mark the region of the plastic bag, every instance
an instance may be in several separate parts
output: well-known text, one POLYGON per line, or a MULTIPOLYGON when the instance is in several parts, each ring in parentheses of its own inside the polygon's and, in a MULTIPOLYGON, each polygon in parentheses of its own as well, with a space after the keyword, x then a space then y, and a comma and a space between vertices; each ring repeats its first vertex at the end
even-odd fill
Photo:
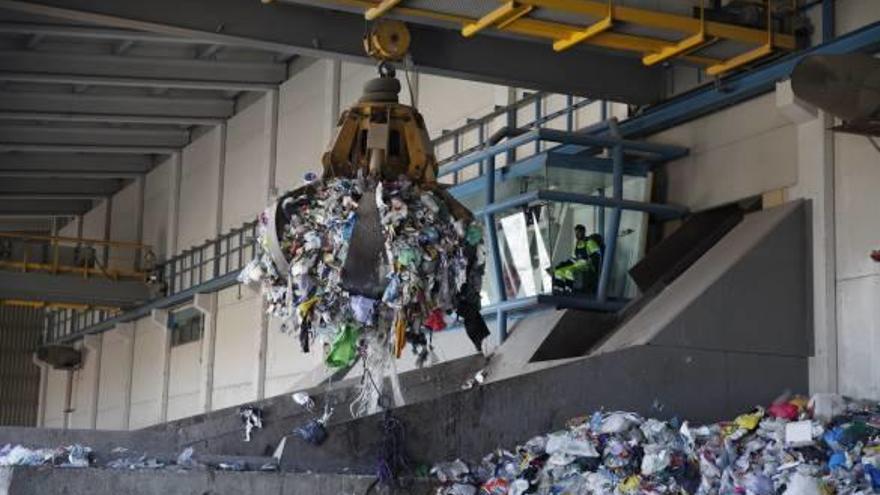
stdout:
POLYGON ((360 330, 352 325, 344 325, 333 341, 329 352, 325 361, 328 366, 334 368, 338 368, 347 367, 353 364, 357 357, 357 348, 360 335, 360 330))

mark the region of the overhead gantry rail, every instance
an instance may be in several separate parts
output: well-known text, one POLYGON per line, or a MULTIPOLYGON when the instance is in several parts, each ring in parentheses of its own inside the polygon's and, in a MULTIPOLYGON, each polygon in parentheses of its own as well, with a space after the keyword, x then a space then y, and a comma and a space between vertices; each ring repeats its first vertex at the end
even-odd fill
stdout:
MULTIPOLYGON (((400 0, 330 0, 329 3, 364 9, 366 20, 374 20, 384 15, 392 15, 415 22, 441 22, 460 26, 462 36, 470 38, 481 32, 492 29, 511 34, 549 40, 554 51, 562 52, 582 43, 598 47, 641 54, 643 65, 650 66, 676 59, 704 67, 709 76, 723 75, 774 53, 795 50, 797 43, 792 34, 774 32, 773 2, 766 0, 763 7, 766 19, 763 28, 751 27, 706 19, 706 10, 699 2, 694 15, 630 7, 620 1, 564 0, 500 0, 498 6, 482 12, 476 5, 465 8, 459 2, 433 3, 433 9, 411 6, 400 0)), ((678 11, 687 10, 694 2, 668 1, 670 8, 678 11)), ((792 2, 786 13, 796 15, 796 2, 792 2)))

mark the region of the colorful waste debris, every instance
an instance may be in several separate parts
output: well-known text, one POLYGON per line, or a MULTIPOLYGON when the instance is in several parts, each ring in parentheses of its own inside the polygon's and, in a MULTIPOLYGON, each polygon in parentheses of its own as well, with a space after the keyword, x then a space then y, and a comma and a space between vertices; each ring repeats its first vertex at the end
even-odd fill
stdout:
POLYGON ((766 408, 757 408, 732 420, 698 427, 676 420, 662 421, 627 412, 597 412, 590 416, 572 419, 565 429, 533 438, 513 451, 500 449, 488 455, 480 463, 469 465, 460 460, 437 464, 430 473, 442 484, 437 495, 482 494, 522 495, 527 493, 548 494, 636 494, 851 495, 880 494, 880 403, 823 395, 809 402, 802 398, 780 400, 766 408), (827 419, 819 419, 816 410, 836 405, 835 413, 827 419))
POLYGON ((0 467, 21 466, 40 466, 47 465, 59 467, 73 467, 77 468, 88 467, 93 463, 92 450, 88 447, 77 444, 55 448, 29 448, 22 445, 15 445, 7 444, 0 449, 0 467))
POLYGON ((378 382, 395 368, 392 362, 409 345, 421 366, 433 356, 432 333, 445 329, 456 317, 461 319, 468 335, 478 350, 489 331, 479 312, 484 260, 481 223, 454 215, 445 193, 432 187, 422 188, 403 177, 373 183, 371 179, 334 178, 315 182, 281 199, 277 219, 274 205, 260 216, 260 236, 256 256, 240 274, 239 280, 246 284, 260 282, 269 313, 280 320, 282 331, 297 336, 304 353, 316 348, 323 351, 326 365, 331 368, 346 369, 360 359, 378 382), (362 261, 379 264, 381 298, 373 298, 343 290, 344 268, 351 238, 358 219, 358 202, 373 196, 364 192, 374 190, 385 254, 378 259, 362 261), (279 262, 279 251, 285 262, 279 262))

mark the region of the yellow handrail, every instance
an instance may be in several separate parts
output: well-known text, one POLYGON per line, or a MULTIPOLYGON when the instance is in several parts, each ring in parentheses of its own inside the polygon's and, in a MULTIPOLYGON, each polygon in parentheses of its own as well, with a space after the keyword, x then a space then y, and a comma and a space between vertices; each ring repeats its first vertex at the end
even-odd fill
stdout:
POLYGON ((151 250, 151 246, 137 242, 127 241, 119 241, 72 237, 39 235, 16 232, 0 232, 0 238, 7 238, 38 241, 58 242, 114 247, 126 247, 134 249, 151 250))

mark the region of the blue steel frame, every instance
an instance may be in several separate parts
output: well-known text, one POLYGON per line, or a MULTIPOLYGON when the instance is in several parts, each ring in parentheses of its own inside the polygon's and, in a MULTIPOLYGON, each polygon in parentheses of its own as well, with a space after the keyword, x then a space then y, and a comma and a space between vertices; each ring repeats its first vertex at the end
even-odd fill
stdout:
MULTIPOLYGON (((626 153, 637 156, 638 164, 654 165, 685 156, 689 150, 677 146, 622 139, 616 120, 608 120, 602 127, 610 130, 610 136, 598 136, 547 129, 535 129, 484 149, 440 168, 438 177, 457 176, 464 168, 480 164, 481 176, 451 187, 451 192, 460 194, 475 188, 474 184, 485 184, 485 206, 474 214, 484 220, 487 244, 491 262, 490 273, 497 292, 498 302, 491 307, 494 313, 498 340, 503 343, 507 336, 507 312, 553 302, 559 306, 608 311, 617 311, 621 305, 620 301, 608 301, 608 290, 616 248, 622 210, 642 211, 665 219, 681 217, 687 213, 687 209, 679 206, 649 203, 623 199, 623 180, 626 169, 626 153), (595 301, 553 296, 528 297, 509 301, 506 296, 500 250, 495 223, 495 213, 529 204, 538 201, 550 201, 593 205, 612 210, 605 232, 606 246, 595 301), (521 174, 552 163, 554 157, 563 157, 567 166, 577 169, 578 161, 586 164, 585 170, 597 170, 612 174, 612 197, 542 189, 522 194, 496 202, 496 180, 510 179, 509 170, 516 170, 521 174), (503 170, 497 170, 496 157, 501 154, 508 156, 519 147, 533 142, 536 154, 522 161, 513 163, 503 170), (583 146, 595 153, 607 151, 611 159, 589 157, 582 153, 573 156, 557 152, 558 148, 571 145, 583 146), (541 153, 542 143, 554 143, 554 147, 541 153)), ((645 174, 643 168, 629 168, 639 175, 645 174)))

